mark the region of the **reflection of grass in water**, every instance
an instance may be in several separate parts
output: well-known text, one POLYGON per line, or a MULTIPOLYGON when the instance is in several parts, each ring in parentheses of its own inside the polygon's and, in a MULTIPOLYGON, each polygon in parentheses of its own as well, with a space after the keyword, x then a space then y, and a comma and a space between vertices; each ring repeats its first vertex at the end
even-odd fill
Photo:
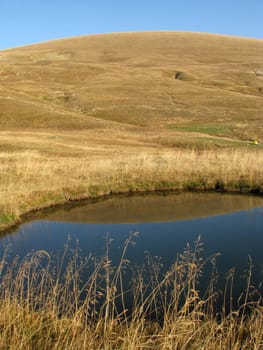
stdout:
POLYGON ((226 314, 224 305, 230 300, 233 281, 233 273, 228 273, 226 287, 223 294, 224 300, 220 315, 215 315, 214 307, 218 292, 215 288, 216 275, 215 256, 205 261, 200 256, 202 245, 198 240, 192 249, 189 245, 166 273, 162 273, 160 260, 150 257, 146 259, 144 267, 133 269, 133 276, 129 291, 124 290, 123 279, 126 270, 131 268, 130 263, 125 257, 126 251, 133 242, 135 234, 129 237, 125 243, 119 265, 113 268, 109 256, 110 240, 107 238, 106 251, 102 260, 89 257, 83 259, 78 255, 78 247, 72 251, 68 243, 59 266, 55 269, 49 255, 44 250, 27 255, 19 265, 14 261, 12 265, 5 265, 5 256, 0 267, 2 271, 0 305, 0 348, 19 349, 135 349, 259 349, 262 344, 262 328, 263 318, 261 298, 250 285, 251 269, 248 274, 246 290, 240 304, 239 310, 230 310, 226 314), (209 263, 212 265, 210 281, 205 296, 201 298, 198 289, 198 282, 204 266, 209 263), (88 280, 81 282, 80 276, 84 270, 92 267, 92 272, 88 280), (131 295, 132 309, 128 311, 126 305, 127 295, 131 295), (249 316, 245 312, 246 308, 250 311, 249 316), (67 260, 69 252, 72 258, 67 260), (117 311, 116 301, 120 307, 117 311))

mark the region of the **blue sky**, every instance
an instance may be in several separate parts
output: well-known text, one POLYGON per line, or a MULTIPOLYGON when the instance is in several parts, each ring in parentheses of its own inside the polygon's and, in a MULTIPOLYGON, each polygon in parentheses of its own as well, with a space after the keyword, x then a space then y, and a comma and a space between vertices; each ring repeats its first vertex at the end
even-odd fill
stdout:
POLYGON ((259 38, 263 39, 263 0, 150 0, 92 0, 0 0, 0 49, 19 46, 64 37, 97 33, 156 30, 173 30, 214 33, 259 38))

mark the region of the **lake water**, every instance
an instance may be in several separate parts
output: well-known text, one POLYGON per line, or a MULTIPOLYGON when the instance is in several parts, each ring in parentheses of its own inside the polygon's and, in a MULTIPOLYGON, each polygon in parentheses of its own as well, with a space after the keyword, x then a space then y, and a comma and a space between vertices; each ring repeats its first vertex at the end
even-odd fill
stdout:
POLYGON ((207 193, 161 193, 151 194, 110 197, 102 200, 87 201, 75 206, 68 206, 58 209, 51 209, 37 215, 0 239, 0 253, 2 254, 6 246, 10 245, 9 260, 17 255, 23 258, 28 252, 39 250, 45 250, 57 257, 62 256, 65 244, 69 235, 73 244, 77 240, 83 256, 87 256, 91 253, 101 257, 105 251, 105 238, 107 234, 113 239, 110 248, 110 256, 114 264, 118 264, 124 242, 131 232, 139 232, 135 246, 128 247, 127 258, 135 265, 144 264, 146 251, 152 255, 160 257, 165 270, 175 261, 178 254, 182 253, 188 242, 192 246, 200 234, 204 250, 202 254, 204 258, 216 253, 221 253, 217 258, 217 266, 220 277, 219 286, 223 286, 225 273, 230 269, 235 266, 235 292, 237 296, 245 285, 242 275, 248 267, 248 261, 249 255, 253 262, 253 284, 262 291, 261 283, 263 279, 263 198, 254 196, 207 193))

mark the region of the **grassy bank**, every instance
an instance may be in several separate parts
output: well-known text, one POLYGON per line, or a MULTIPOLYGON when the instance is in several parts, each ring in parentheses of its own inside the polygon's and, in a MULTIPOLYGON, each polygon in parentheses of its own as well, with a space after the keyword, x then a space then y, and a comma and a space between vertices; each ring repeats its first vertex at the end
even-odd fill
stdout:
POLYGON ((251 268, 247 274, 247 286, 239 300, 239 308, 235 310, 231 309, 231 294, 234 274, 228 274, 225 290, 220 292, 216 289, 215 255, 207 260, 202 259, 200 241, 192 249, 189 245, 167 271, 162 271, 160 261, 149 256, 145 261, 144 269, 134 269, 125 257, 125 253, 134 239, 134 235, 127 240, 118 266, 112 266, 108 249, 103 258, 95 260, 91 257, 81 260, 76 249, 68 256, 71 247, 66 245, 64 258, 57 267, 45 250, 29 254, 21 263, 5 264, 6 257, 2 258, 1 264, 0 297, 0 349, 63 349, 68 350, 131 349, 156 349, 164 350, 184 349, 237 350, 246 349, 261 350, 263 345, 262 331, 263 327, 263 318, 262 297, 251 284, 251 268), (210 264, 211 278, 204 296, 199 291, 199 281, 203 268, 210 264), (123 288, 123 274, 128 270, 134 274, 128 291, 123 288), (92 265, 92 273, 88 279, 81 282, 80 275, 92 265), (223 303, 220 309, 215 312, 215 304, 219 293, 223 295, 223 303), (132 301, 131 306, 127 307, 127 300, 132 301), (116 310, 116 300, 120 306, 116 310), (226 313, 227 302, 230 306, 226 313))
POLYGON ((72 200, 84 198, 92 198, 115 193, 162 190, 221 191, 246 192, 262 193, 263 189, 263 153, 254 149, 234 149, 202 151, 176 149, 172 151, 127 151, 113 153, 107 152, 95 155, 91 154, 77 156, 44 155, 38 152, 32 151, 5 153, 0 153, 0 228, 5 227, 19 221, 22 215, 33 210, 64 203, 72 200))

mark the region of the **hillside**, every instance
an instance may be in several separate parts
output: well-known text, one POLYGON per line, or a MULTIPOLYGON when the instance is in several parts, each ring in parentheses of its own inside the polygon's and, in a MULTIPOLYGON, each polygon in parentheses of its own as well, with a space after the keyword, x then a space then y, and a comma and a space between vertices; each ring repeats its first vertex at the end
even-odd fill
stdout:
MULTIPOLYGON (((104 258, 81 257, 78 242, 71 249, 71 227, 60 264, 55 254, 53 269, 52 257, 42 249, 28 254, 24 258, 15 257, 10 265, 5 259, 11 257, 16 225, 37 217, 42 219, 41 210, 46 219, 63 220, 65 211, 70 220, 80 223, 90 217, 94 223, 98 215, 106 222, 116 223, 116 213, 129 206, 123 222, 142 222, 154 203, 146 196, 141 209, 136 201, 130 206, 134 193, 141 192, 186 191, 223 192, 240 193, 240 209, 251 207, 256 203, 247 194, 263 195, 263 41, 215 35, 169 32, 95 35, 48 42, 0 52, 0 237, 12 232, 3 245, 3 255, 0 261, 1 287, 0 348, 80 348, 131 348, 163 348, 180 347, 226 349, 231 344, 233 349, 262 348, 262 298, 251 279, 252 265, 248 263, 247 288, 239 299, 241 309, 232 312, 232 289, 236 277, 231 269, 226 276, 226 286, 223 294, 216 289, 217 272, 215 266, 216 253, 206 261, 198 257, 202 248, 198 238, 192 251, 188 245, 179 259, 163 275, 161 259, 147 254, 146 264, 133 279, 138 286, 133 295, 135 308, 131 319, 124 304, 122 284, 122 276, 133 267, 123 254, 117 270, 112 269, 108 252, 111 239, 106 238, 106 252, 104 258), (205 270, 205 261, 211 266, 211 280, 203 299, 195 287, 201 270, 205 270), (76 213, 71 204, 87 198, 92 208, 83 207, 83 216, 76 213), (79 279, 86 267, 89 271, 94 265, 94 273, 80 291, 79 279), (222 314, 213 304, 217 296, 224 299, 222 314), (115 300, 126 309, 115 315, 115 300), (62 284, 54 274, 65 267, 66 274, 61 274, 62 284), (121 194, 131 194, 123 201, 114 201, 121 194), (97 314, 96 307, 105 297, 105 304, 97 314), (60 213, 53 213, 53 206, 64 206, 60 213), (229 298, 230 304, 229 316, 226 306, 229 298), (87 289, 87 299, 81 298, 87 289)), ((183 217, 180 209, 181 195, 171 207, 159 194, 155 216, 151 210, 151 221, 166 220, 171 209, 178 220, 202 215, 208 210, 217 215, 224 196, 193 206, 189 194, 185 198, 183 217)), ((137 233, 131 233, 124 246, 124 254, 137 233)), ((233 201, 223 209, 232 210, 233 201)))
POLYGON ((77 129, 116 128, 114 121, 126 128, 133 130, 132 126, 161 130, 169 132, 190 132, 194 137, 198 137, 200 133, 215 136, 222 136, 242 140, 253 138, 262 139, 263 83, 263 42, 259 40, 204 34, 173 32, 147 32, 83 36, 12 49, 0 52, 0 128, 5 129, 51 129, 68 130, 77 129))

